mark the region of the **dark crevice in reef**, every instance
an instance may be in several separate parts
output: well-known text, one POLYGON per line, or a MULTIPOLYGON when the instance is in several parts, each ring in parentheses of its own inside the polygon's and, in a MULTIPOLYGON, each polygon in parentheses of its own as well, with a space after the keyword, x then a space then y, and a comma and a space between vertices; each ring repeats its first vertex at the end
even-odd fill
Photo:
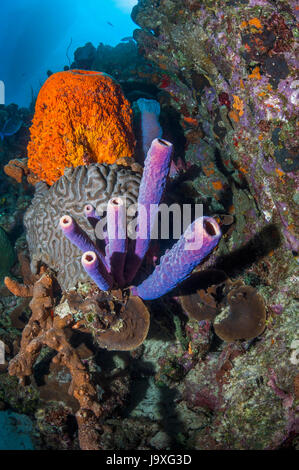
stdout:
POLYGON ((247 268, 280 246, 282 242, 281 234, 279 229, 276 225, 270 224, 265 227, 258 233, 247 243, 238 249, 226 255, 220 257, 215 264, 215 268, 225 271, 228 276, 236 276, 243 272, 245 268, 247 268))

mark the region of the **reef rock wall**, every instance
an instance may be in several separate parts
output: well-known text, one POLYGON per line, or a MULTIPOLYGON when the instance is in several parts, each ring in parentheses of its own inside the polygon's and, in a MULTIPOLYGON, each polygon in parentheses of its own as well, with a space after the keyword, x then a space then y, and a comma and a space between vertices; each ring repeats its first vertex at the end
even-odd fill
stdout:
POLYGON ((275 223, 282 227, 285 243, 290 250, 298 251, 298 243, 295 238, 299 197, 298 189, 298 177, 299 159, 296 153, 296 110, 299 82, 296 78, 295 57, 295 43, 296 31, 295 2, 289 1, 274 2, 267 0, 234 1, 184 0, 139 0, 138 5, 133 9, 132 18, 143 29, 135 30, 134 35, 141 51, 164 71, 159 86, 171 95, 171 105, 182 115, 182 124, 188 125, 186 158, 199 165, 208 181, 206 190, 201 177, 201 196, 216 195, 221 204, 226 188, 234 186, 234 196, 239 185, 247 186, 255 201, 259 214, 251 211, 246 222, 255 224, 261 215, 261 223, 275 223))
POLYGON ((142 54, 161 69, 161 78, 158 85, 168 99, 167 105, 173 108, 180 116, 180 125, 184 132, 185 149, 180 158, 186 159, 190 181, 184 181, 185 193, 204 205, 205 212, 231 215, 234 223, 222 239, 216 253, 206 263, 224 271, 231 277, 242 278, 245 284, 255 287, 264 298, 267 309, 266 330, 256 343, 245 346, 239 359, 235 357, 242 351, 236 346, 224 345, 220 358, 213 351, 188 374, 183 385, 185 402, 190 409, 198 410, 208 402, 215 399, 217 404, 207 406, 214 411, 210 432, 199 433, 192 445, 199 449, 207 448, 262 449, 279 447, 294 435, 294 412, 298 398, 296 368, 298 361, 296 326, 298 306, 296 290, 296 274, 298 270, 298 221, 296 215, 299 203, 296 116, 299 82, 296 78, 295 60, 296 54, 296 9, 294 1, 244 0, 225 1, 195 0, 140 0, 132 12, 132 18, 141 29, 135 30, 134 37, 142 54), (222 379, 223 368, 214 360, 229 356, 222 379), (221 389, 221 400, 215 398, 214 392, 221 389))

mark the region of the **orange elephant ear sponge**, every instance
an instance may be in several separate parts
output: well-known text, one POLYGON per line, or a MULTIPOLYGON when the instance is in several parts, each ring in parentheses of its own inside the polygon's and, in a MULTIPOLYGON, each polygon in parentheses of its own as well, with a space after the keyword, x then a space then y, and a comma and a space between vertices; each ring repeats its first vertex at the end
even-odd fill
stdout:
POLYGON ((62 176, 66 167, 72 167, 92 163, 113 163, 121 157, 133 157, 135 142, 132 126, 132 110, 129 103, 124 96, 120 86, 109 75, 99 72, 79 70, 71 70, 53 74, 47 80, 41 89, 36 102, 35 113, 30 131, 31 139, 28 145, 28 167, 42 180, 51 185, 62 176))

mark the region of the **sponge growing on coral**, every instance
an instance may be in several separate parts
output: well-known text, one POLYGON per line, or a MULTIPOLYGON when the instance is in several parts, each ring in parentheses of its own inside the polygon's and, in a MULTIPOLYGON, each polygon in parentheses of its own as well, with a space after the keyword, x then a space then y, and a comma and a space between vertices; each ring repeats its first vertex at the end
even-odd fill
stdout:
POLYGON ((33 122, 30 131, 31 139, 28 145, 28 166, 40 179, 52 184, 62 176, 66 167, 74 167, 90 163, 113 163, 121 157, 131 157, 134 152, 135 141, 132 126, 132 111, 129 103, 123 95, 120 85, 113 80, 109 75, 99 72, 78 70, 69 70, 51 75, 40 90, 37 100, 33 122))

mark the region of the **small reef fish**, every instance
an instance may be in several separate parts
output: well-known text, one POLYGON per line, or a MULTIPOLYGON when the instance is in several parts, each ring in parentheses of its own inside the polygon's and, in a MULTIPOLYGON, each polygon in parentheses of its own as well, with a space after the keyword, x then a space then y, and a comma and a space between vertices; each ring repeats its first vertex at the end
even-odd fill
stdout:
POLYGON ((5 137, 10 136, 11 136, 17 133, 22 126, 23 125, 23 121, 19 119, 15 120, 17 119, 10 118, 5 122, 3 127, 1 131, 0 132, 0 139, 3 141, 5 137))
POLYGON ((121 39, 121 42, 124 42, 135 41, 133 37, 129 36, 127 37, 125 37, 121 39))
POLYGON ((111 26, 111 27, 115 27, 114 26, 111 22, 107 21, 107 24, 111 26))

